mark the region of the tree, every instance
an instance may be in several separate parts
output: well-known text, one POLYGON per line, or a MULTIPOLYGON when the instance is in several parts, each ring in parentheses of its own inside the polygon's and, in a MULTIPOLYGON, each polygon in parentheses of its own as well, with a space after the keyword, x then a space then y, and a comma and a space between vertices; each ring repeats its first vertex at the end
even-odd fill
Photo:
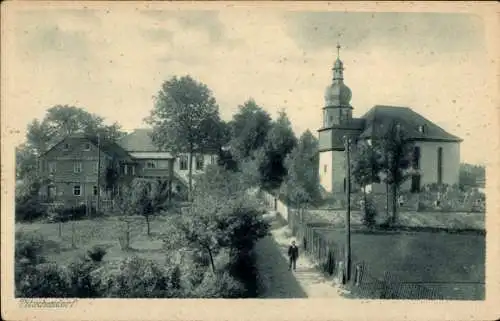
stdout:
POLYGON ((146 121, 153 126, 152 140, 158 147, 169 151, 175 154, 188 153, 189 184, 189 196, 192 191, 192 162, 193 154, 219 149, 222 144, 221 140, 224 136, 217 103, 212 93, 206 85, 195 80, 189 76, 184 76, 180 78, 174 77, 164 82, 156 98, 155 105, 150 115, 146 121))
POLYGON ((122 137, 123 133, 117 123, 110 125, 105 125, 102 117, 89 113, 81 108, 65 105, 57 105, 47 110, 45 117, 41 120, 35 119, 28 125, 26 139, 26 143, 18 147, 16 154, 16 175, 20 179, 32 174, 36 164, 38 156, 49 149, 63 138, 68 135, 76 133, 82 133, 91 136, 101 135, 101 138, 114 141, 122 137))
POLYGON ((289 202, 298 205, 318 202, 321 199, 319 177, 319 164, 318 141, 308 129, 301 136, 296 147, 292 151, 285 159, 285 167, 287 175, 282 186, 282 191, 289 202))
POLYGON ((413 144, 405 138, 404 130, 395 122, 391 122, 388 127, 388 129, 379 141, 373 142, 378 145, 382 161, 381 162, 381 171, 384 175, 383 181, 386 185, 387 201, 387 214, 389 217, 389 208, 392 207, 392 213, 389 219, 389 223, 395 223, 397 219, 397 198, 400 187, 410 176, 406 171, 410 166, 412 158, 413 144), (389 189, 391 190, 392 202, 392 206, 389 206, 389 189))
POLYGON ((269 129, 270 131, 272 119, 269 114, 256 104, 254 100, 250 98, 244 104, 239 106, 238 112, 234 115, 232 120, 229 124, 231 131, 231 139, 230 143, 231 153, 237 161, 241 163, 245 159, 250 158, 255 151, 264 145, 269 129))
POLYGON ((263 148, 264 152, 263 156, 259 160, 262 185, 267 188, 278 188, 286 175, 286 170, 284 162, 286 157, 293 149, 297 143, 297 139, 291 127, 291 124, 285 112, 281 111, 277 120, 273 122, 265 141, 263 148))
POLYGON ((361 187, 363 194, 363 203, 366 223, 370 225, 374 223, 374 217, 371 217, 371 209, 368 204, 366 186, 375 183, 380 183, 380 177, 379 175, 382 168, 382 161, 381 156, 374 147, 365 141, 359 143, 351 164, 352 168, 351 172, 356 183, 361 187))

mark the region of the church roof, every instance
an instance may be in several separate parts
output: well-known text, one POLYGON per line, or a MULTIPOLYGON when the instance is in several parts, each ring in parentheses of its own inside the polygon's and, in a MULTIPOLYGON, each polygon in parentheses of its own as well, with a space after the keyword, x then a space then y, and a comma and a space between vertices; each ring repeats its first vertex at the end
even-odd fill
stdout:
POLYGON ((370 138, 383 136, 388 129, 391 122, 395 121, 401 126, 409 139, 425 141, 438 141, 461 142, 462 139, 449 133, 434 123, 407 107, 390 106, 376 105, 369 110, 361 119, 365 119, 365 130, 361 133, 360 138, 370 138))
POLYGON ((144 128, 139 128, 141 129, 136 129, 131 133, 127 135, 120 139, 118 143, 126 150, 130 152, 156 152, 160 150, 155 146, 151 137, 152 129, 144 128))

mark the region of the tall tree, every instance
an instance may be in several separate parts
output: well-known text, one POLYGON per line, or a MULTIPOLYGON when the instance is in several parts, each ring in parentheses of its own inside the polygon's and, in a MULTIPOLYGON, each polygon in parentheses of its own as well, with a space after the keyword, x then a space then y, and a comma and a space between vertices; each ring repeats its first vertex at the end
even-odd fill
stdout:
POLYGON ((378 145, 382 159, 381 165, 382 163, 381 171, 384 175, 383 181, 386 185, 387 199, 387 213, 389 217, 389 208, 392 208, 391 214, 389 222, 393 224, 397 221, 397 198, 401 185, 411 176, 405 171, 411 166, 412 155, 414 148, 412 142, 407 140, 405 136, 404 131, 397 122, 390 122, 388 128, 388 129, 381 138, 381 139, 374 142, 378 145), (389 188, 392 199, 391 206, 389 204, 389 188))
POLYGON ((299 205, 317 202, 321 199, 319 177, 319 164, 318 141, 308 129, 301 136, 296 147, 292 151, 285 159, 285 167, 287 171, 287 175, 282 186, 282 191, 289 202, 299 205))
POLYGON ((276 121, 272 123, 271 129, 269 131, 263 147, 264 153, 263 158, 259 160, 260 164, 261 180, 264 186, 272 189, 277 188, 280 186, 286 174, 286 170, 284 162, 286 157, 293 149, 297 143, 297 139, 294 133, 289 120, 285 112, 281 111, 276 121))
POLYGON ((232 120, 229 125, 231 129, 231 138, 230 145, 232 154, 238 162, 242 162, 243 160, 252 156, 252 153, 264 145, 269 129, 270 131, 272 119, 269 114, 259 106, 257 104, 253 99, 249 99, 244 104, 239 106, 238 112, 234 115, 232 120))
POLYGON ((157 96, 153 110, 146 121, 153 126, 153 142, 159 147, 170 151, 175 154, 188 153, 189 183, 189 196, 192 191, 192 161, 194 153, 203 153, 209 150, 218 149, 222 144, 219 139, 222 135, 222 127, 217 103, 210 89, 204 84, 195 80, 189 76, 184 76, 180 78, 174 77, 164 82, 157 96))
POLYGON ((351 164, 352 168, 351 172, 355 182, 361 187, 363 194, 364 208, 365 218, 368 213, 369 209, 368 207, 366 186, 375 183, 380 183, 380 172, 382 168, 382 161, 380 153, 370 144, 367 142, 360 142, 357 147, 351 164))

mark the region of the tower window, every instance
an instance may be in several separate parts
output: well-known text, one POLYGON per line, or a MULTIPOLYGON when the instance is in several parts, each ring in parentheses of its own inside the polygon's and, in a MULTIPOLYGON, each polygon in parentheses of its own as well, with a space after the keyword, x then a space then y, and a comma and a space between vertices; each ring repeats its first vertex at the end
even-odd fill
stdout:
POLYGON ((326 174, 328 167, 327 165, 324 165, 324 171, 326 174))

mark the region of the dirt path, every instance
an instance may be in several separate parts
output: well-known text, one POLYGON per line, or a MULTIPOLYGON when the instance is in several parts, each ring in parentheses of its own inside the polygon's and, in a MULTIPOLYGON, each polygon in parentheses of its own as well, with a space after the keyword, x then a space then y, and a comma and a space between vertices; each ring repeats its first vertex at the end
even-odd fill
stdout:
MULTIPOLYGON (((294 272, 288 270, 288 266, 287 249, 293 238, 287 226, 274 213, 270 213, 265 216, 271 223, 271 235, 259 241, 256 247, 257 251, 257 263, 261 280, 262 290, 261 298, 335 298, 342 299, 341 290, 330 281, 325 279, 314 267, 311 261, 302 253, 297 263, 297 270, 294 272)), ((301 244, 297 242, 300 250, 301 244)))

